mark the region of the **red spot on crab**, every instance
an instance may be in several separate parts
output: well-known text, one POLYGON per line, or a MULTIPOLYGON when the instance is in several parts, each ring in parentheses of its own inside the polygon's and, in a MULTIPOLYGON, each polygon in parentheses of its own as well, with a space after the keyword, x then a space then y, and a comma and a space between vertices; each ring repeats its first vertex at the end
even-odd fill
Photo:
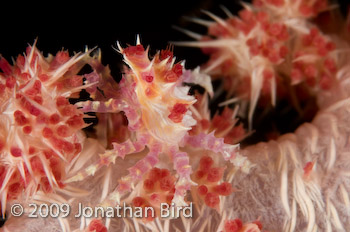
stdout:
POLYGON ((181 76, 183 71, 183 67, 182 65, 178 63, 179 64, 175 64, 172 69, 172 71, 178 76, 176 77, 180 77, 181 76))
POLYGON ((170 70, 169 70, 165 72, 164 77, 165 81, 168 82, 176 82, 178 80, 178 76, 174 71, 170 70))
POLYGON ((144 78, 146 82, 151 83, 153 82, 154 77, 151 75, 146 75, 144 78))
POLYGON ((183 116, 187 111, 187 105, 185 104, 180 103, 176 103, 171 110, 171 112, 169 116, 168 116, 172 121, 176 123, 180 123, 182 121, 183 117, 183 116))
POLYGON ((135 56, 139 56, 143 55, 145 51, 143 45, 139 45, 141 44, 134 46, 130 46, 124 49, 123 52, 127 57, 135 56))
POLYGON ((183 70, 183 66, 179 63, 176 63, 171 69, 165 70, 162 72, 163 80, 166 82, 174 82, 178 81, 180 77, 182 74, 183 70))

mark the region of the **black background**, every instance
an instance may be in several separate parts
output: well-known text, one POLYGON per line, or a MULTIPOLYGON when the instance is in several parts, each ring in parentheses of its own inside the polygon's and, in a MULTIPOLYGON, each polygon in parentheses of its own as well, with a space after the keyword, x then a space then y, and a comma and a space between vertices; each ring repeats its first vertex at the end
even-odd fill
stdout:
MULTIPOLYGON (((0 54, 9 60, 24 52, 27 45, 32 43, 38 38, 37 46, 44 54, 55 53, 63 48, 68 49, 70 53, 83 51, 86 45, 90 48, 97 46, 102 50, 102 62, 111 66, 113 76, 120 75, 121 56, 112 49, 118 39, 123 46, 135 43, 136 34, 139 34, 144 45, 150 45, 153 54, 158 50, 166 47, 169 41, 193 40, 171 27, 174 25, 205 34, 205 28, 186 21, 183 16, 207 18, 200 10, 207 10, 225 18, 225 15, 219 5, 224 6, 234 13, 241 8, 239 1, 231 0, 205 0, 139 1, 128 0, 126 1, 88 1, 82 2, 72 1, 68 2, 58 1, 46 1, 46 3, 37 3, 30 1, 23 3, 16 1, 4 4, 0 9, 0 54)), ((203 62, 205 58, 198 49, 175 47, 174 54, 180 60, 186 59, 186 68, 193 68, 203 62)), ((340 3, 341 9, 345 10, 345 0, 340 3)))
MULTIPOLYGON (((116 46, 117 39, 124 46, 135 43, 136 34, 140 35, 141 41, 145 46, 150 45, 153 54, 160 49, 166 48, 169 41, 190 40, 187 36, 172 28, 173 24, 187 29, 189 22, 184 20, 183 16, 190 16, 205 17, 201 9, 217 12, 224 16, 219 7, 220 4, 235 10, 240 5, 234 1, 194 0, 160 1, 144 1, 140 2, 129 0, 125 1, 87 1, 83 3, 55 1, 47 1, 43 4, 29 2, 22 4, 16 3, 12 5, 6 5, 1 8, 0 17, 0 53, 8 60, 24 52, 27 45, 32 43, 38 38, 37 46, 44 54, 55 53, 63 48, 68 49, 70 53, 83 51, 86 45, 90 48, 97 46, 102 50, 103 63, 110 65, 114 74, 118 75, 120 69, 121 57, 111 46, 116 46)), ((193 56, 200 57, 200 52, 195 49, 176 47, 174 51, 179 60, 185 59, 189 61, 193 56)), ((199 28, 204 34, 204 28, 199 28)))

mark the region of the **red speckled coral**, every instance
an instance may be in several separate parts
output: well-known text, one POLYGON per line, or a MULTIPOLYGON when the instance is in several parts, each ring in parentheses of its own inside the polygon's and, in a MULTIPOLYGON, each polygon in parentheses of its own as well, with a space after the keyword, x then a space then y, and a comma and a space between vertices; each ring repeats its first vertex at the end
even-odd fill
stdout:
POLYGON ((1 196, 2 210, 6 209, 6 199, 16 199, 23 192, 27 197, 34 194, 38 191, 51 192, 58 188, 64 188, 63 182, 66 176, 65 165, 69 164, 82 150, 83 137, 80 132, 86 125, 83 119, 83 112, 70 104, 67 98, 72 97, 83 89, 83 76, 77 74, 83 65, 87 63, 88 54, 77 54, 70 58, 68 51, 60 51, 54 56, 44 57, 35 46, 29 46, 25 55, 19 55, 12 66, 2 56, 0 60, 0 67, 2 71, 0 75, 0 126, 1 179, 1 196))

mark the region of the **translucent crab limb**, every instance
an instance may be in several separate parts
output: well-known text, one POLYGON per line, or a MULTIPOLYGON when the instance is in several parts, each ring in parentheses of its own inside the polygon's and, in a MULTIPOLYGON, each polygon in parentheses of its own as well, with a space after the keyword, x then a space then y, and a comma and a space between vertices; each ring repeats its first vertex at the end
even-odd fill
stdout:
POLYGON ((200 148, 212 151, 216 153, 221 153, 223 157, 226 161, 230 161, 234 165, 241 168, 245 172, 249 172, 250 168, 254 166, 247 158, 240 155, 237 151, 239 148, 239 144, 232 145, 230 144, 225 144, 223 138, 215 138, 214 131, 208 134, 203 133, 193 136, 186 136, 184 139, 185 143, 197 148, 200 148))
POLYGON ((141 109, 135 92, 136 83, 130 78, 123 76, 119 83, 116 82, 110 74, 109 66, 104 66, 96 59, 91 59, 89 64, 96 69, 94 72, 85 75, 86 80, 86 84, 99 82, 97 86, 93 86, 86 89, 94 100, 95 101, 78 102, 75 106, 82 107, 82 111, 87 112, 112 113, 117 113, 123 111, 128 119, 129 123, 128 124, 130 130, 135 131, 141 127, 140 116, 136 109, 141 109))
POLYGON ((148 154, 142 159, 138 161, 135 165, 128 169, 129 170, 129 174, 123 177, 118 181, 119 183, 116 189, 108 195, 106 199, 102 204, 105 205, 105 204, 110 205, 115 205, 116 203, 120 203, 120 198, 127 192, 131 191, 136 182, 140 180, 144 174, 150 170, 159 162, 158 157, 162 150, 162 145, 159 143, 153 143, 149 148, 150 150, 148 154))
POLYGON ((75 175, 66 180, 65 183, 70 183, 72 182, 84 180, 85 178, 89 176, 93 176, 100 168, 106 165, 106 163, 114 163, 117 156, 113 151, 109 150, 105 152, 106 153, 100 155, 100 160, 96 163, 90 165, 86 168, 75 175))
POLYGON ((122 100, 116 99, 112 99, 112 98, 107 101, 89 101, 79 102, 75 104, 77 107, 81 108, 82 111, 87 112, 96 112, 107 113, 111 112, 116 113, 122 111, 126 107, 126 103, 122 100))
POLYGON ((143 175, 156 165, 159 161, 158 156, 162 150, 162 145, 159 143, 155 143, 157 144, 152 144, 150 148, 150 152, 142 159, 138 161, 135 165, 128 169, 130 174, 129 174, 132 178, 134 181, 139 180, 141 179, 143 175))
POLYGON ((128 140, 123 143, 119 144, 117 143, 113 143, 114 150, 108 150, 104 153, 100 155, 100 158, 98 162, 90 165, 85 169, 67 180, 66 183, 83 180, 83 179, 87 177, 95 174, 98 170, 104 166, 108 166, 112 163, 115 163, 116 158, 121 157, 123 160, 126 155, 139 152, 143 150, 148 140, 148 136, 140 136, 139 140, 135 142, 128 140))
POLYGON ((139 119, 140 121, 140 118, 138 114, 134 108, 129 105, 126 101, 117 99, 112 99, 112 98, 107 101, 103 102, 104 101, 88 101, 75 103, 77 107, 81 107, 80 111, 81 110, 85 112, 89 112, 110 113, 117 113, 123 111, 127 117, 129 122, 129 129, 133 130, 133 131, 139 128, 140 124, 139 119))
POLYGON ((145 147, 149 140, 149 136, 147 135, 140 135, 137 141, 135 142, 133 142, 129 139, 126 141, 120 144, 116 143, 113 143, 114 152, 115 151, 119 152, 118 153, 118 156, 124 159, 125 155, 142 151, 145 147))
POLYGON ((180 152, 177 150, 173 149, 172 154, 173 161, 174 165, 174 168, 179 176, 178 180, 175 186, 175 192, 174 196, 173 201, 176 205, 177 206, 183 206, 188 204, 184 201, 184 197, 185 195, 187 190, 190 190, 191 186, 196 184, 191 180, 190 176, 192 172, 192 169, 189 160, 188 154, 185 152, 180 152))

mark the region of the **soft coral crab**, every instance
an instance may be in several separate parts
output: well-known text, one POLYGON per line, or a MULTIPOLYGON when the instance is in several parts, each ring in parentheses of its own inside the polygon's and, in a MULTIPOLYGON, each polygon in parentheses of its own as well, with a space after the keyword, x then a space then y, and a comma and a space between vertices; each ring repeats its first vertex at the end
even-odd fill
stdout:
MULTIPOLYGON (((137 45, 123 48, 118 43, 118 47, 130 69, 126 69, 123 77, 115 90, 114 95, 107 89, 108 99, 99 98, 95 101, 79 102, 78 106, 82 107, 84 111, 106 112, 115 113, 123 111, 128 120, 128 126, 133 135, 123 143, 113 143, 114 149, 102 154, 99 163, 90 165, 86 170, 73 177, 69 181, 81 180, 88 175, 92 175, 101 167, 116 161, 117 156, 123 158, 128 154, 140 152, 148 148, 148 154, 129 169, 129 174, 121 178, 115 191, 109 194, 106 200, 109 204, 115 204, 128 192, 132 190, 152 168, 159 164, 160 155, 167 155, 176 173, 175 188, 173 202, 179 205, 185 205, 184 196, 194 183, 191 179, 192 168, 190 163, 189 154, 182 148, 186 147, 199 148, 223 154, 224 159, 246 169, 251 167, 250 162, 237 153, 238 145, 225 144, 222 138, 215 138, 214 132, 207 134, 202 132, 192 136, 188 133, 196 123, 192 116, 191 108, 196 101, 195 97, 188 94, 190 87, 182 85, 186 82, 198 82, 198 75, 193 75, 184 69, 183 63, 176 63, 172 53, 169 49, 160 51, 150 60, 148 56, 148 48, 145 50, 138 40, 137 45)), ((101 69, 100 73, 96 73, 88 78, 92 81, 101 78, 106 80, 109 74, 101 69)))

